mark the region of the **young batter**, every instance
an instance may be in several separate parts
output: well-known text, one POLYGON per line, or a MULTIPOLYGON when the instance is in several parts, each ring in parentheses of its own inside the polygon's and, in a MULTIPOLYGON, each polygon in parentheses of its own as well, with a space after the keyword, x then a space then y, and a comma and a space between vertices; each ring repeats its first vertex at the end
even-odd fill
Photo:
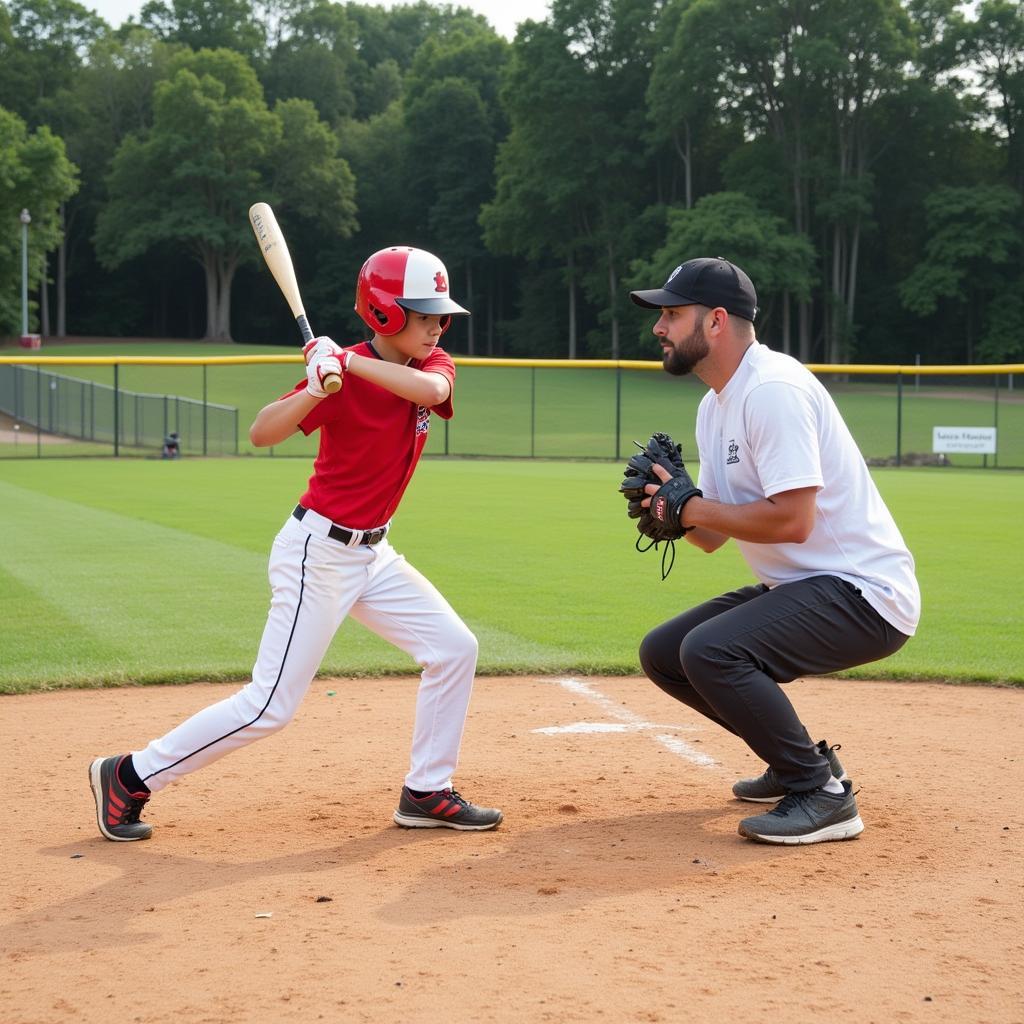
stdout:
POLYGON ((320 446, 308 487, 275 539, 269 561, 272 602, 250 683, 226 700, 206 708, 138 752, 96 759, 89 768, 100 832, 111 841, 147 840, 153 829, 139 816, 151 794, 238 748, 280 730, 292 719, 338 628, 348 615, 412 656, 423 668, 418 694, 410 766, 393 819, 401 826, 485 831, 501 823, 502 811, 475 806, 454 790, 452 782, 476 667, 478 641, 438 591, 391 547, 386 533, 426 442, 431 411, 448 420, 453 414, 454 363, 437 344, 453 316, 469 314, 449 297, 446 268, 437 257, 415 248, 391 247, 371 256, 358 274, 355 309, 374 333, 372 340, 343 349, 324 336, 306 345, 307 377, 293 391, 259 411, 249 435, 258 448, 279 444, 300 429, 305 435, 320 429, 320 446), (329 374, 343 375, 342 389, 329 396, 322 384, 329 374))

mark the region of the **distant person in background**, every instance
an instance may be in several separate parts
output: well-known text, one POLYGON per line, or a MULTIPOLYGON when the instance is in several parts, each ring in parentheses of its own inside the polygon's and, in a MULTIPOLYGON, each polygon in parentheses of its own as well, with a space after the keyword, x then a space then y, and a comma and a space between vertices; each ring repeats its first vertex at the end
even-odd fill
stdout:
POLYGON ((172 432, 164 438, 162 453, 162 458, 167 459, 172 459, 180 457, 180 447, 179 436, 177 432, 172 432))
MULTIPOLYGON (((712 599, 658 626, 641 642, 640 660, 645 673, 665 692, 741 738, 768 766, 762 776, 736 782, 732 793, 741 800, 778 804, 774 809, 739 822, 741 836, 768 843, 801 844, 852 838, 864 830, 852 789, 832 746, 812 740, 780 685, 802 676, 830 673, 887 657, 900 649, 917 628, 921 600, 912 557, 828 391, 801 363, 758 342, 755 335, 756 293, 747 273, 722 258, 699 258, 678 265, 661 288, 631 292, 634 303, 661 312, 652 330, 662 347, 664 370, 678 377, 692 372, 710 388, 697 413, 696 436, 700 465, 698 488, 683 466, 652 466, 659 483, 647 483, 642 504, 657 527, 683 528, 688 542, 711 553, 733 538, 759 582, 712 599)), ((835 720, 844 714, 837 687, 835 720)))

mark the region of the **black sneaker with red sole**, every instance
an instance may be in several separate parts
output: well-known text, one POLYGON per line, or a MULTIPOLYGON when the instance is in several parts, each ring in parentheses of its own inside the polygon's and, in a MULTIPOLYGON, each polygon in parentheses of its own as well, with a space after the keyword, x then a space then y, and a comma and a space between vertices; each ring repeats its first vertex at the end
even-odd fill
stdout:
POLYGON ((118 775, 118 768, 126 755, 116 755, 94 760, 89 768, 90 782, 96 804, 98 825, 101 833, 109 840, 123 842, 145 840, 151 836, 152 826, 140 820, 140 815, 150 793, 131 793, 123 786, 118 775))
POLYGON ((449 828, 459 830, 487 830, 496 827, 503 819, 503 813, 497 809, 479 807, 469 802, 452 788, 430 793, 420 798, 415 797, 406 786, 402 788, 399 806, 392 817, 398 825, 408 828, 449 828))

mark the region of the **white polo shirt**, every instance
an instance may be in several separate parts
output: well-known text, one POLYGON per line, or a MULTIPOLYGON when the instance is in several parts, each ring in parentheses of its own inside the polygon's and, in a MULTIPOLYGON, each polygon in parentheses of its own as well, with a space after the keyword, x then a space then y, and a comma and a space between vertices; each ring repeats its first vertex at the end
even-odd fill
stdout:
POLYGON ((800 362, 753 342, 722 392, 708 391, 698 410, 696 436, 700 460, 699 485, 706 498, 730 504, 745 504, 796 488, 817 487, 815 526, 805 543, 761 544, 735 541, 757 578, 769 587, 818 575, 834 575, 857 586, 871 607, 903 634, 914 635, 920 616, 920 595, 913 558, 869 474, 865 461, 827 390, 800 362))

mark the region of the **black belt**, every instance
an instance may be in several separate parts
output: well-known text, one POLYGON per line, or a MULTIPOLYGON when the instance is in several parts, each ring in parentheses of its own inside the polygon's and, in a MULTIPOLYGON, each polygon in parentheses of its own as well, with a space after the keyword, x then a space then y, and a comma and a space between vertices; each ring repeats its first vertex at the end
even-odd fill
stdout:
MULTIPOLYGON (((328 537, 346 545, 350 544, 354 533, 333 523, 328 532, 328 537)), ((383 527, 372 531, 360 531, 362 535, 359 544, 374 545, 383 540, 388 530, 383 527)), ((294 518, 301 521, 309 510, 298 504, 292 514, 294 518)))

